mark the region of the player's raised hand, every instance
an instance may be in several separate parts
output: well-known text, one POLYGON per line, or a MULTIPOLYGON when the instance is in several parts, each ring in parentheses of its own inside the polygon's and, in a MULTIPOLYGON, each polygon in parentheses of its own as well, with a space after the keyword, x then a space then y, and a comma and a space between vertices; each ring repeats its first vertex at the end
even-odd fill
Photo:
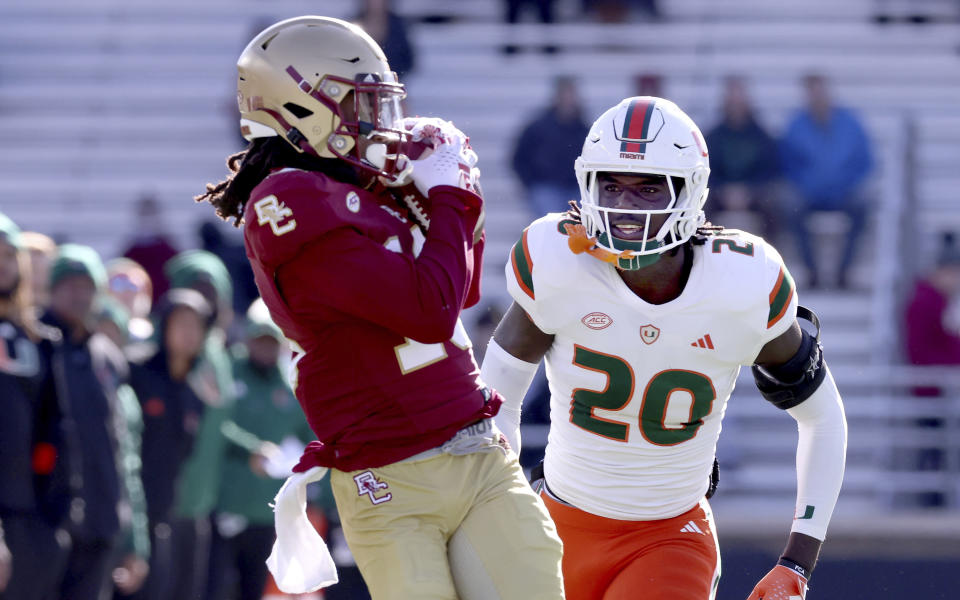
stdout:
POLYGON ((807 589, 807 578, 795 570, 781 564, 778 564, 762 578, 754 588, 747 600, 804 600, 807 589))
POLYGON ((409 132, 412 143, 428 147, 417 156, 412 156, 410 178, 420 193, 426 196, 431 188, 441 185, 455 186, 476 193, 480 173, 476 166, 479 158, 470 146, 468 137, 450 122, 438 118, 412 117, 401 120, 401 127, 409 132))

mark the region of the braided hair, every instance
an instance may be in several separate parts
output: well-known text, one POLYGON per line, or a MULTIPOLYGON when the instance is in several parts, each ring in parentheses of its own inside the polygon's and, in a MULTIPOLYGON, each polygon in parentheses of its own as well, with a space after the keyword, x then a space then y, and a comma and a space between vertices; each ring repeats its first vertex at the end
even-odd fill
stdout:
POLYGON ((208 183, 205 192, 194 197, 196 202, 208 202, 214 206, 217 215, 228 222, 232 217, 234 226, 238 227, 242 224, 245 206, 253 189, 276 168, 292 168, 322 172, 340 181, 357 183, 358 179, 356 172, 347 164, 340 160, 323 158, 296 151, 284 138, 277 136, 253 139, 246 149, 229 156, 226 163, 230 172, 224 180, 216 184, 208 183))

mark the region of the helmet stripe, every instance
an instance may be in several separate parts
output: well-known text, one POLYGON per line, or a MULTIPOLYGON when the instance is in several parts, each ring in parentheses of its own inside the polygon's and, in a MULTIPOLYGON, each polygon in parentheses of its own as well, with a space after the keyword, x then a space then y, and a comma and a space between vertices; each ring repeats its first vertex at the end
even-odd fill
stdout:
MULTIPOLYGON (((621 135, 625 139, 646 139, 648 132, 655 102, 637 99, 632 101, 627 111, 621 135)), ((622 141, 621 146, 621 152, 645 153, 646 149, 646 142, 642 143, 622 141)))

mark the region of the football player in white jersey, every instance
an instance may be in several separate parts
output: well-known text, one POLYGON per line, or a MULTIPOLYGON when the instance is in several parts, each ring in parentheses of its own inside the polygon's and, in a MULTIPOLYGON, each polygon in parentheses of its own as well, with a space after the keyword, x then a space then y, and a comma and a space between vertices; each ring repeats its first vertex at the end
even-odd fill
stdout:
POLYGON ((704 600, 715 596, 721 568, 708 497, 715 483, 715 448, 725 407, 742 365, 750 365, 763 396, 798 421, 796 515, 781 559, 755 588, 749 599, 802 600, 840 489, 845 462, 846 424, 840 395, 822 356, 816 315, 798 305, 794 283, 776 250, 757 236, 703 224, 710 160, 698 126, 670 100, 633 96, 609 109, 593 124, 575 166, 582 197, 567 213, 548 214, 530 225, 515 246, 505 270, 513 302, 490 342, 480 375, 507 399, 496 420, 519 453, 520 404, 541 359, 545 359, 551 397, 551 420, 541 493, 564 543, 563 573, 568 600, 633 599, 704 600))

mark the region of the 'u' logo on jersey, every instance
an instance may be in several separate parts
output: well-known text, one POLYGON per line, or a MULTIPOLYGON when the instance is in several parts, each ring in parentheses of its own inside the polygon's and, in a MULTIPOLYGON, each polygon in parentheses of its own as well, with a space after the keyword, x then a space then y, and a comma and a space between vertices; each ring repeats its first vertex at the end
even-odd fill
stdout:
POLYGON ((650 324, 640 327, 640 334, 643 342, 649 345, 655 342, 659 337, 660 329, 650 324))
POLYGON ((379 490, 386 489, 389 487, 387 483, 381 481, 369 470, 358 474, 353 477, 357 485, 358 491, 358 496, 368 495, 371 501, 375 505, 392 500, 392 494, 388 492, 384 495, 379 497, 376 496, 379 490))

